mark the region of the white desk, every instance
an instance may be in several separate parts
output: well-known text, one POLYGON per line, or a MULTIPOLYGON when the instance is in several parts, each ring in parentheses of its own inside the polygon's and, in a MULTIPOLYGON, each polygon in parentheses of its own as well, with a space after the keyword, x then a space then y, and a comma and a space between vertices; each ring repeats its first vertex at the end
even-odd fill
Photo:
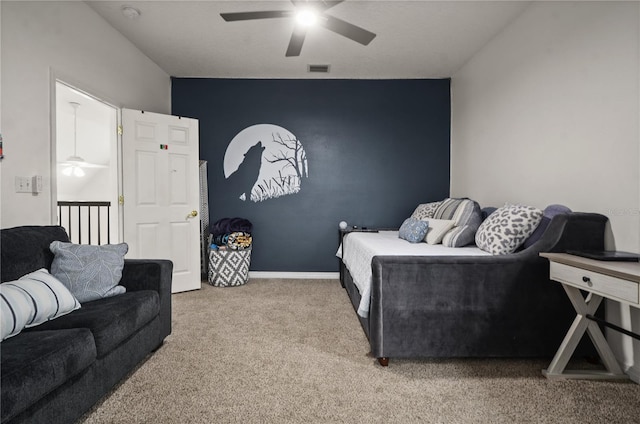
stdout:
POLYGON ((599 261, 562 253, 542 253, 539 255, 550 260, 550 279, 561 283, 576 311, 577 315, 573 323, 548 368, 542 372, 548 379, 566 379, 570 378, 595 379, 628 379, 627 375, 622 371, 596 321, 589 319, 586 315, 593 315, 604 297, 634 307, 640 307, 640 262, 621 262, 599 261), (591 370, 568 371, 564 369, 585 332, 589 335, 607 371, 591 370), (587 298, 583 297, 580 290, 588 292, 587 298))

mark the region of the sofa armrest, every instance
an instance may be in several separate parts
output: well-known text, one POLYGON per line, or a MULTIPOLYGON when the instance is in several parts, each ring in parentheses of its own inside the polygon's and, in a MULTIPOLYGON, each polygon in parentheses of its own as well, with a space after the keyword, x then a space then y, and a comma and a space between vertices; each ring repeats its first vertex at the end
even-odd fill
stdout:
POLYGON ((127 288, 127 291, 152 290, 158 291, 160 294, 165 293, 171 293, 172 271, 173 265, 170 260, 134 259, 125 259, 121 280, 119 284, 127 288))
POLYGON ((555 351, 571 318, 571 307, 560 286, 549 283, 548 263, 543 258, 519 255, 504 256, 448 257, 409 257, 375 256, 372 262, 373 269, 369 326, 372 352, 375 357, 414 356, 499 356, 505 352, 527 356, 546 355, 555 351))
POLYGON ((152 290, 157 291, 159 295, 160 305, 161 335, 162 339, 171 333, 171 294, 173 263, 169 260, 135 259, 125 259, 120 285, 126 287, 127 291, 152 290))

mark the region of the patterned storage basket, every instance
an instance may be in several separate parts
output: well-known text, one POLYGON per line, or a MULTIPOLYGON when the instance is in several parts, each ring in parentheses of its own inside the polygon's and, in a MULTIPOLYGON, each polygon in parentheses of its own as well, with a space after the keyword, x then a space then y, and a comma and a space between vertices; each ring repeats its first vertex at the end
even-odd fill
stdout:
POLYGON ((248 281, 251 255, 251 248, 243 250, 210 250, 209 255, 208 281, 211 285, 219 287, 238 286, 245 284, 248 281))

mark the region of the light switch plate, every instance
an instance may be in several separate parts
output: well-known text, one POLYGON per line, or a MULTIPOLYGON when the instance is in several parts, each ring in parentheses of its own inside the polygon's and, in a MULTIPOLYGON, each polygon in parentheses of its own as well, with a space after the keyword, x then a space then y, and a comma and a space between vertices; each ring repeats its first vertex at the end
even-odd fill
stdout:
POLYGON ((15 179, 15 192, 20 193, 32 193, 32 178, 30 177, 22 177, 16 176, 15 179))

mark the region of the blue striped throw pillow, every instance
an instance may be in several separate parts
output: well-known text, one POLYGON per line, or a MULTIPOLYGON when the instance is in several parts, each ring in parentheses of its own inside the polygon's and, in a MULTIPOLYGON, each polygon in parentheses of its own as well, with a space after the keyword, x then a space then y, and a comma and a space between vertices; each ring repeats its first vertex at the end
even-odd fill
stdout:
POLYGON ((47 321, 71 312, 81 307, 79 302, 63 284, 43 268, 26 275, 17 280, 0 284, 1 336, 3 340, 16 335, 26 328, 36 326, 47 321))

